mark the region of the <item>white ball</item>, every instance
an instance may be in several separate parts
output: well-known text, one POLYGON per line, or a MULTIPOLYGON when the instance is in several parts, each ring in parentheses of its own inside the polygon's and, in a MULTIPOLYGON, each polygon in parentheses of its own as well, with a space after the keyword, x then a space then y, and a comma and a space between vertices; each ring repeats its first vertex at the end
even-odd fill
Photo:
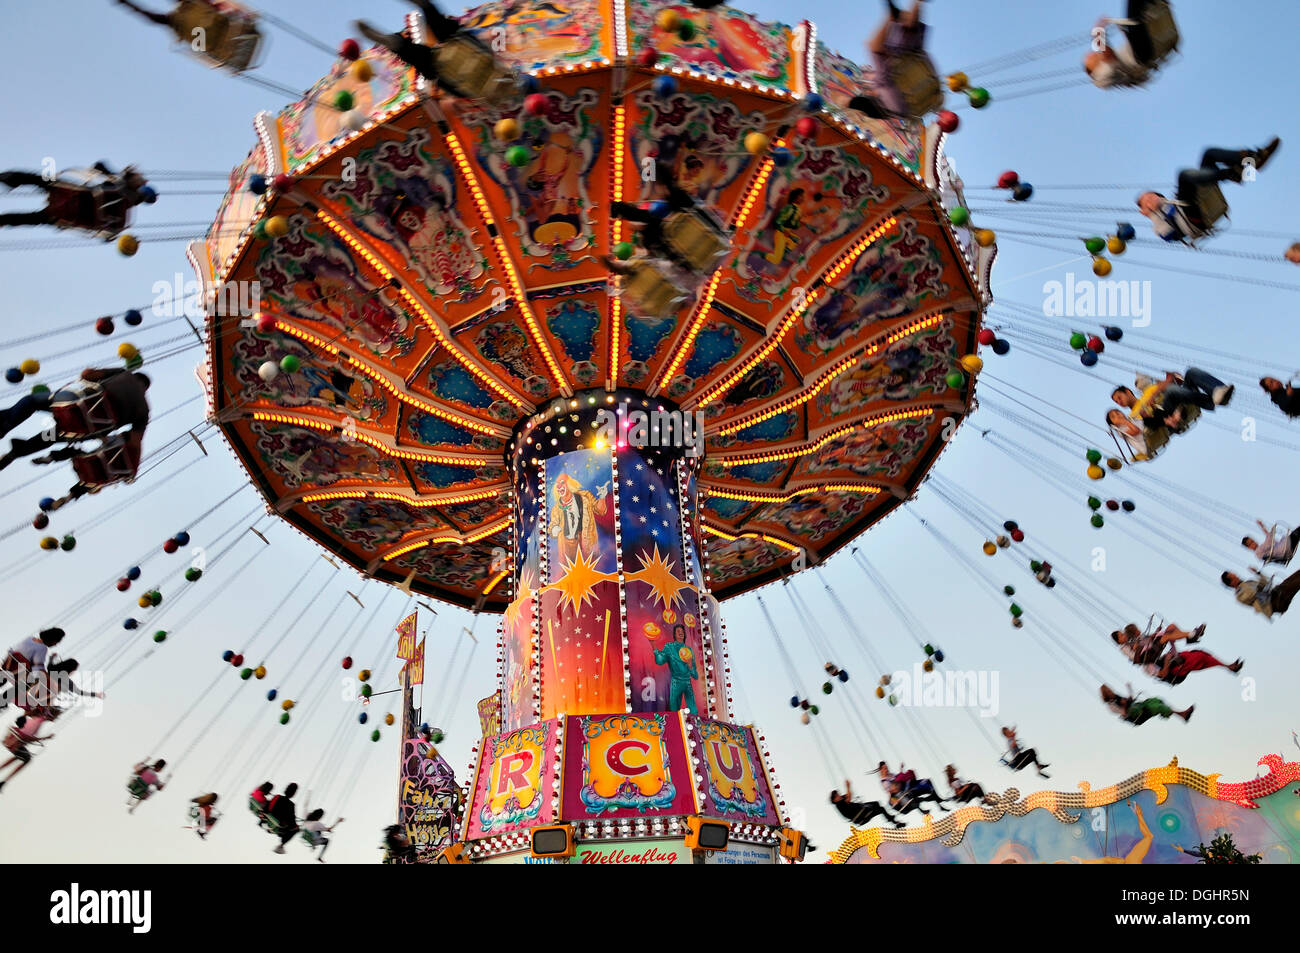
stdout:
POLYGON ((280 368, 277 362, 269 360, 260 365, 258 369, 258 374, 261 379, 266 382, 270 382, 276 378, 280 372, 280 368))
POLYGON ((343 113, 341 117, 341 122, 344 127, 349 130, 355 132, 361 131, 368 119, 368 117, 364 111, 354 108, 343 113))

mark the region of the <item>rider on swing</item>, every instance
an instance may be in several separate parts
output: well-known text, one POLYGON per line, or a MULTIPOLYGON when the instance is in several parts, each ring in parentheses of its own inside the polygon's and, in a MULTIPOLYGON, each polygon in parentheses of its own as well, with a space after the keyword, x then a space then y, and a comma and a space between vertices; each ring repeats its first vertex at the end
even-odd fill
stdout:
POLYGON ((0 183, 10 189, 29 185, 46 192, 46 207, 40 211, 0 213, 0 225, 52 225, 60 229, 77 228, 107 239, 113 239, 128 226, 130 209, 140 204, 151 204, 157 200, 157 194, 133 166, 128 166, 120 173, 115 173, 101 161, 89 169, 70 169, 60 177, 18 170, 0 172, 0 183))
POLYGON ((1008 754, 1002 759, 1013 771, 1020 771, 1032 764, 1040 777, 1047 778, 1051 777, 1042 770, 1050 765, 1037 762, 1035 749, 1023 749, 1018 741, 1015 727, 1004 726, 1001 730, 1002 735, 1007 741, 1009 748, 1008 754))

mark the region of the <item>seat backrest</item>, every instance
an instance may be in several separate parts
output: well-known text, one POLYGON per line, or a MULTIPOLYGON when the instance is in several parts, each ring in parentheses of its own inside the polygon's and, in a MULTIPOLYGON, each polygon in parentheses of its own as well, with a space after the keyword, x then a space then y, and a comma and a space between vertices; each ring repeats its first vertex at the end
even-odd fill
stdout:
POLYGON ((1169 3, 1164 0, 1157 0, 1147 7, 1143 15, 1143 23, 1150 38, 1156 61, 1163 60, 1177 50, 1180 40, 1179 32, 1169 3))
POLYGON ((666 217, 663 224, 664 238, 675 252, 696 271, 704 271, 713 268, 720 258, 724 257, 730 245, 727 235, 702 215, 689 212, 676 212, 666 217))
POLYGON ((941 108, 944 96, 942 85, 934 65, 929 56, 921 52, 910 52, 889 57, 888 80, 898 92, 908 114, 915 119, 941 108))
POLYGON ((1206 183, 1198 187, 1196 191, 1196 204, 1201 212, 1203 220, 1208 229, 1228 214, 1229 207, 1218 183, 1206 183))

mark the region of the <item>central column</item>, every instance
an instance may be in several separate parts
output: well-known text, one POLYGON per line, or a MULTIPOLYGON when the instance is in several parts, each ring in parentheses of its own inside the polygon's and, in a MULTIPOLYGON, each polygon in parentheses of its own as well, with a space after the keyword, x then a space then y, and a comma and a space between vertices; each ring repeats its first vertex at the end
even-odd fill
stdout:
POLYGON ((516 427, 507 459, 514 478, 513 542, 510 571, 514 588, 503 627, 502 728, 507 731, 564 713, 569 715, 688 710, 703 717, 728 719, 723 664, 717 648, 721 630, 716 601, 708 594, 703 574, 696 475, 703 449, 702 416, 640 393, 599 390, 555 401, 516 427))

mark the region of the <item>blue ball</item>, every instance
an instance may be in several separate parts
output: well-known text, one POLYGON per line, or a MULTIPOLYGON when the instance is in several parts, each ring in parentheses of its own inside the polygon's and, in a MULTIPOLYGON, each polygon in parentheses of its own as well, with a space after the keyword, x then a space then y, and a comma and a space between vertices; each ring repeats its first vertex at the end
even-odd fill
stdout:
POLYGON ((129 568, 126 574, 127 578, 133 581, 139 579, 142 570, 138 566, 134 566, 129 568))
POLYGON ((1136 231, 1133 225, 1126 223, 1118 223, 1116 234, 1117 237, 1126 242, 1133 240, 1136 236, 1136 231))
POLYGON ((655 92, 658 96, 665 97, 672 95, 677 90, 677 84, 674 77, 667 75, 661 75, 655 79, 653 86, 655 92))
POLYGON ((1034 190, 1031 184, 1023 181, 1013 188, 1012 196, 1015 201, 1020 202, 1027 201, 1032 195, 1034 190))
POLYGON ((942 650, 936 650, 934 654, 933 658, 936 663, 942 663, 945 657, 942 650))
POLYGON ((670 210, 668 203, 663 201, 654 201, 649 204, 647 209, 651 215, 657 218, 662 218, 666 216, 670 210))
POLYGON ((17 367, 8 369, 5 373, 5 378, 8 382, 16 384, 22 381, 24 377, 23 372, 17 367))
POLYGON ((273 688, 267 691, 266 697, 268 701, 274 701, 278 694, 277 690, 273 688))
POLYGON ((1120 341, 1123 336, 1123 332, 1121 328, 1113 326, 1107 326, 1104 330, 1105 337, 1109 340, 1115 342, 1120 341))
POLYGON ((1086 350, 1081 353, 1080 358, 1081 363, 1086 367, 1091 367, 1096 365, 1098 361, 1098 357, 1095 351, 1086 350))
POLYGON ((792 155, 789 149, 783 147, 779 147, 771 151, 771 158, 775 166, 780 167, 785 167, 791 161, 792 155))
POLYGON ((824 102, 822 97, 818 93, 808 92, 803 98, 802 103, 805 110, 811 113, 818 112, 823 108, 824 102))
POLYGON ((133 618, 126 618, 123 623, 123 628, 127 630, 132 630, 138 627, 138 622, 133 618))
POLYGON ((153 204, 157 201, 158 195, 157 191, 151 186, 145 185, 138 190, 141 198, 145 204, 153 204))
POLYGON ((231 650, 226 650, 221 657, 224 662, 230 662, 233 657, 235 653, 231 650))
POLYGON ((361 712, 358 717, 359 724, 366 724, 368 720, 368 713, 364 712, 361 712))
POLYGON ((43 511, 48 511, 54 506, 55 500, 50 497, 44 497, 39 502, 38 507, 43 511))
POLYGON ((525 73, 521 81, 522 91, 527 94, 536 93, 540 88, 540 83, 536 77, 525 73))
POLYGON ((133 326, 137 326, 141 324, 143 320, 141 312, 135 309, 129 309, 124 316, 124 320, 127 325, 133 326))
POLYGON ((191 539, 190 534, 187 532, 183 531, 177 534, 174 538, 178 546, 185 546, 189 544, 191 539))
POLYGON ((791 707, 795 708, 799 707, 800 700, 798 696, 796 695, 791 697, 790 702, 791 707))
POLYGON ((1000 356, 1008 354, 1011 346, 1005 339, 997 338, 994 342, 992 346, 994 353, 1000 356))
POLYGON ((261 195, 266 192, 268 185, 265 176, 258 174, 254 174, 249 177, 248 190, 254 194, 261 195))

